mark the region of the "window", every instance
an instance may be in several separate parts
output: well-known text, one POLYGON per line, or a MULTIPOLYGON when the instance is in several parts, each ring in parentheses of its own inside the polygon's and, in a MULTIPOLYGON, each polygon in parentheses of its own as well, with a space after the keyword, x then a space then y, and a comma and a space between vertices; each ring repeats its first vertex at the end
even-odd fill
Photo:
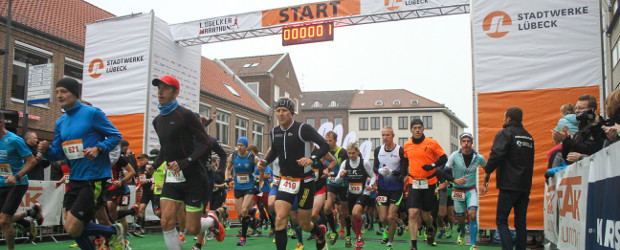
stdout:
POLYGON ((388 126, 392 126, 392 117, 383 117, 383 127, 388 126))
POLYGON ((362 144, 363 142, 368 141, 368 138, 359 138, 358 141, 359 141, 359 145, 358 146, 362 144))
POLYGON ((339 117, 335 117, 337 118, 334 118, 334 126, 341 124, 342 124, 343 120, 343 119, 339 117))
POLYGON ((416 99, 413 99, 413 101, 412 99, 410 103, 414 105, 420 104, 418 103, 420 102, 416 99))
POLYGON ((380 117, 371 117, 371 130, 379 130, 380 128, 380 117))
POLYGON ((299 114, 299 113, 301 109, 301 107, 299 105, 299 100, 297 98, 293 98, 293 101, 294 99, 296 109, 295 110, 295 114, 299 114))
POLYGON ((310 125, 316 129, 315 124, 315 119, 313 118, 307 118, 306 123, 310 125))
POLYGON ((221 142, 224 145, 230 145, 229 142, 229 138, 230 114, 224 111, 217 110, 216 115, 216 136, 217 140, 221 142))
POLYGON ((425 130, 426 129, 432 129, 432 116, 423 116, 423 121, 425 130))
POLYGON ((332 100, 329 105, 329 107, 337 107, 338 106, 337 102, 332 100))
POLYGON ((379 146, 381 145, 381 139, 379 138, 371 138, 371 144, 372 142, 371 150, 373 150, 379 146))
POLYGON ((396 99, 398 100, 394 100, 393 103, 393 105, 400 105, 400 103, 401 105, 400 100, 396 99))
MULTIPOLYGON (((211 107, 203 103, 200 103, 199 106, 199 112, 200 116, 205 117, 208 119, 210 118, 211 114, 211 107)), ((207 134, 209 131, 209 126, 207 126, 206 128, 207 134)))
POLYGON ((328 122, 328 118, 320 118, 320 125, 319 126, 323 125, 324 123, 328 122))
POLYGON ((312 108, 317 108, 321 107, 321 104, 317 101, 315 101, 312 106, 312 108))
POLYGON ((252 138, 253 145, 257 146, 259 152, 263 152, 263 138, 264 128, 264 124, 260 123, 256 121, 253 121, 253 125, 252 138))
POLYGON ((238 92, 233 89, 232 86, 229 85, 223 82, 221 83, 234 95, 238 97, 241 97, 238 92))
POLYGON ((384 105, 383 102, 384 101, 378 100, 375 102, 375 106, 383 106, 384 105))
POLYGON ((257 67, 260 63, 258 62, 256 63, 248 63, 243 66, 243 68, 257 67))
POLYGON ((259 82, 249 82, 251 83, 246 83, 246 84, 250 90, 251 90, 256 94, 258 95, 259 93, 259 84, 260 86, 259 82))
POLYGON ((27 81, 26 62, 28 61, 32 67, 32 65, 38 65, 45 64, 49 63, 51 59, 52 53, 27 44, 15 41, 14 57, 13 64, 12 78, 11 83, 11 97, 23 100, 24 98, 24 86, 27 81))
POLYGON ((458 127, 455 123, 451 123, 451 136, 458 139, 459 134, 458 127))
POLYGON ((411 116, 411 121, 415 119, 421 119, 421 117, 419 116, 411 116))
POLYGON ((284 97, 288 97, 286 98, 290 97, 290 94, 289 93, 285 91, 284 96, 284 97))
POLYGON ((359 118, 359 129, 362 130, 368 130, 368 118, 366 117, 361 117, 363 118, 359 118))
POLYGON ((279 100, 280 96, 280 88, 276 85, 274 85, 274 100, 277 102, 279 100))
POLYGON ((403 146, 409 138, 404 138, 402 137, 398 139, 398 144, 401 146, 403 146))
POLYGON ((399 125, 398 129, 403 130, 403 129, 407 129, 409 124, 408 123, 408 117, 406 116, 402 116, 398 118, 399 124, 399 125))
POLYGON ((451 143, 451 153, 457 151, 458 150, 458 146, 456 146, 456 145, 451 143))
POLYGON ((245 137, 247 138, 248 123, 248 119, 244 117, 238 116, 236 116, 235 123, 235 140, 236 140, 241 137, 245 137))

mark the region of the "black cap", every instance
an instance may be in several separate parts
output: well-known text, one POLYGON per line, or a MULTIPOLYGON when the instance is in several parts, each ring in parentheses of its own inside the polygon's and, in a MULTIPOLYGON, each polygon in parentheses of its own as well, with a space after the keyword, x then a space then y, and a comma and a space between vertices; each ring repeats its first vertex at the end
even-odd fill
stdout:
POLYGON ((129 142, 126 140, 121 140, 120 144, 121 146, 122 147, 129 146, 129 142))
POLYGON ((56 87, 62 87, 66 89, 73 94, 79 99, 80 97, 80 89, 78 81, 72 78, 63 78, 56 82, 56 87))
POLYGON ((148 155, 146 154, 142 154, 136 158, 144 158, 148 159, 148 155))

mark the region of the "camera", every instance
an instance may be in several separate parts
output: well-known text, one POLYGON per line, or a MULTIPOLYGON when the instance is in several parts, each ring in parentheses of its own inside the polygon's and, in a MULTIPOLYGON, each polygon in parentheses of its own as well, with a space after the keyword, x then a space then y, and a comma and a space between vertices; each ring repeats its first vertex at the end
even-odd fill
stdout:
POLYGON ((581 123, 589 123, 594 121, 596 117, 596 115, 593 110, 589 109, 588 109, 576 116, 576 119, 581 123))

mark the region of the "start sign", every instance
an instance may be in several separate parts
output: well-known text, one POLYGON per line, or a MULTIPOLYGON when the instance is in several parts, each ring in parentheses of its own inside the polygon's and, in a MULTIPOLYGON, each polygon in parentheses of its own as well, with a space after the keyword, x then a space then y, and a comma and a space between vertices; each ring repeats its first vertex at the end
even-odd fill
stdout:
POLYGON ((318 42, 325 41, 333 41, 333 21, 329 21, 327 22, 310 23, 295 25, 287 26, 283 27, 282 32, 282 42, 283 46, 299 44, 318 42))

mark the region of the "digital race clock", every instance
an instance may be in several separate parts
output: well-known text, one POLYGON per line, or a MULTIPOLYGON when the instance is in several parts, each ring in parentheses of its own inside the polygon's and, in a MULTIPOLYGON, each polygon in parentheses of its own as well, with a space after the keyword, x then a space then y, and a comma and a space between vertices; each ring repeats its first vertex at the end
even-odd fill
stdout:
POLYGON ((333 21, 329 21, 325 22, 321 22, 301 24, 296 25, 284 26, 282 30, 282 42, 283 46, 309 43, 325 41, 333 41, 333 21))

